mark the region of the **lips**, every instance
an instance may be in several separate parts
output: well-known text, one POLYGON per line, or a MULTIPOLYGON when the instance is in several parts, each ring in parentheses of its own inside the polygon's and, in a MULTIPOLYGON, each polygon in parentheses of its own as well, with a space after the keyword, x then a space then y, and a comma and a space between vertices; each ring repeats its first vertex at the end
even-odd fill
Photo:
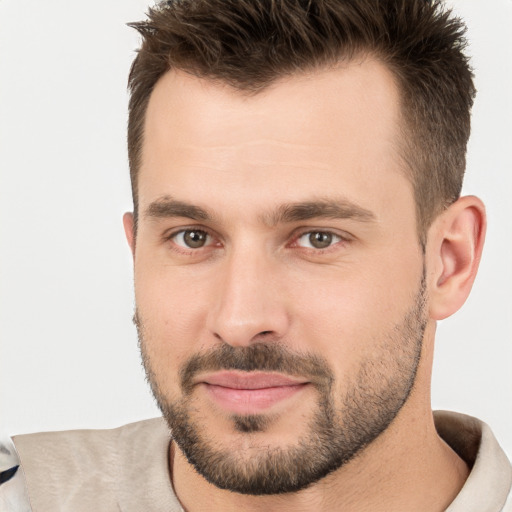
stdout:
POLYGON ((243 389, 250 390, 297 385, 305 382, 281 374, 271 373, 253 372, 249 373, 227 372, 223 372, 203 377, 201 380, 208 384, 235 389, 243 389))
POLYGON ((240 414, 253 414, 260 413, 290 398, 303 390, 309 383, 282 374, 254 372, 248 373, 227 371, 204 376, 199 383, 216 405, 229 412, 240 414))

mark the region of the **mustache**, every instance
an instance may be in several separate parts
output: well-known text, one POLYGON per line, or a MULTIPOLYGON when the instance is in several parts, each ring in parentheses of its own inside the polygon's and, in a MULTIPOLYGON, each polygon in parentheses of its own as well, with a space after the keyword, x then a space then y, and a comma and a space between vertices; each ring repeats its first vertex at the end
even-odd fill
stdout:
POLYGON ((261 342, 249 346, 235 347, 225 343, 206 352, 192 356, 182 367, 179 374, 181 386, 186 394, 191 393, 195 378, 199 373, 226 370, 235 370, 249 372, 258 371, 277 372, 307 379, 319 387, 330 388, 334 378, 333 374, 328 365, 326 360, 314 354, 302 354, 293 352, 276 342, 271 343, 261 342))
MULTIPOLYGON (((264 342, 258 342, 248 346, 232 346, 226 343, 213 347, 208 351, 191 356, 182 366, 179 372, 179 376, 181 387, 185 394, 191 394, 197 375, 201 373, 228 370, 251 372, 257 371, 276 372, 306 379, 324 392, 328 392, 331 388, 334 381, 334 375, 326 359, 315 354, 294 352, 276 340, 264 342)), ((140 348, 144 349, 144 325, 136 308, 132 320, 138 331, 140 348)), ((146 358, 142 349, 143 361, 146 358)), ((147 372, 148 365, 144 364, 147 372)))

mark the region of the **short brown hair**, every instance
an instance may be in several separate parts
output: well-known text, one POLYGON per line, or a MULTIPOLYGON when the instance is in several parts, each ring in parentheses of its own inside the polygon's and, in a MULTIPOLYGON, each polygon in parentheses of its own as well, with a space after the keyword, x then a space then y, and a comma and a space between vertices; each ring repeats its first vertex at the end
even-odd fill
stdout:
POLYGON ((141 161, 145 115, 150 95, 158 79, 170 69, 179 69, 199 77, 222 81, 241 91, 255 95, 280 77, 330 66, 358 55, 370 55, 385 63, 394 75, 399 88, 402 104, 402 154, 415 192, 418 231, 423 242, 428 227, 437 214, 459 197, 465 168, 466 147, 470 132, 470 113, 475 93, 472 72, 465 54, 465 25, 437 0, 168 0, 149 10, 147 21, 129 24, 143 36, 142 45, 132 65, 129 78, 130 94, 128 132, 128 148, 135 217, 138 209, 137 176, 141 161))

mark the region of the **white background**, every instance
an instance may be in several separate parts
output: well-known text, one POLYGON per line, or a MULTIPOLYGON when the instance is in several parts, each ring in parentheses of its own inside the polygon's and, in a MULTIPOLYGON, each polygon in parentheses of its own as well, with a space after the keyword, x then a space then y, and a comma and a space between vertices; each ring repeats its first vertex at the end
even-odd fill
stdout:
MULTIPOLYGON (((0 0, 0 430, 10 434, 53 429, 112 427, 158 414, 140 368, 135 330, 131 322, 133 307, 131 259, 122 230, 121 215, 131 207, 125 140, 127 94, 126 79, 139 37, 124 23, 142 19, 148 3, 142 0, 0 0)), ((488 206, 489 230, 481 270, 471 297, 460 313, 439 325, 433 384, 433 406, 469 413, 490 423, 508 454, 512 455, 512 81, 512 0, 460 0, 450 2, 467 22, 479 92, 474 110, 465 192, 478 194, 488 206)))

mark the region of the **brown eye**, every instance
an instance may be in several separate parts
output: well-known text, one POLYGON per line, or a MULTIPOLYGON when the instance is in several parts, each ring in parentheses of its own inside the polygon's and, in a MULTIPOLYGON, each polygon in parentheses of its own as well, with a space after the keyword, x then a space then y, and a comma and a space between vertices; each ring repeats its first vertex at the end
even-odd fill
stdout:
POLYGON ((182 247, 188 248, 195 249, 201 248, 210 243, 210 237, 206 231, 195 229, 190 229, 188 230, 184 230, 177 233, 173 236, 174 242, 178 245, 182 247))
POLYGON ((333 236, 329 233, 319 232, 314 232, 309 234, 309 241, 312 246, 316 248, 321 249, 325 248, 331 245, 333 236))
POLYGON ((329 232, 319 231, 313 231, 302 234, 298 239, 297 242, 299 246, 308 248, 319 249, 325 249, 338 242, 342 240, 339 236, 329 232))

